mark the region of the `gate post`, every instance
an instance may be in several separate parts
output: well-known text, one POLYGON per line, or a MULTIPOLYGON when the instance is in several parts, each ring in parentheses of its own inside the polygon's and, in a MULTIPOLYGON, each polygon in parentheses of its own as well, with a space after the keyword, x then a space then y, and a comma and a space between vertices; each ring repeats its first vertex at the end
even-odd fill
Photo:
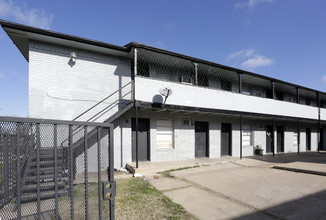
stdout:
POLYGON ((16 156, 16 190, 17 192, 16 197, 17 215, 17 219, 21 219, 21 176, 20 157, 20 143, 21 127, 21 123, 17 123, 16 126, 17 126, 16 129, 17 134, 16 135, 16 145, 17 149, 16 156))
POLYGON ((4 149, 3 156, 3 167, 2 169, 4 173, 3 179, 4 183, 4 200, 6 204, 8 200, 9 202, 9 170, 8 163, 9 159, 8 150, 9 145, 8 144, 8 135, 4 135, 3 146, 3 151, 4 149))
POLYGON ((116 191, 114 179, 114 148, 113 143, 114 145, 113 136, 113 124, 110 124, 109 131, 109 181, 111 186, 111 190, 110 207, 110 220, 114 220, 115 218, 115 197, 116 191))

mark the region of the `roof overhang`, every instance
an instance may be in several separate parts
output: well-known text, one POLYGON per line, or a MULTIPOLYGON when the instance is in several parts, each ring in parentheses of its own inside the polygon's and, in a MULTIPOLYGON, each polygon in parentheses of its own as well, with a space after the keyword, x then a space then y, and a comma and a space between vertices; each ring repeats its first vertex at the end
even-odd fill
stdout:
POLYGON ((64 46, 86 50, 106 54, 117 56, 125 57, 129 55, 130 48, 128 48, 102 42, 74 36, 46 30, 10 22, 2 20, 0 20, 0 23, 2 27, 20 51, 27 61, 29 61, 29 41, 32 40, 45 42, 64 46))

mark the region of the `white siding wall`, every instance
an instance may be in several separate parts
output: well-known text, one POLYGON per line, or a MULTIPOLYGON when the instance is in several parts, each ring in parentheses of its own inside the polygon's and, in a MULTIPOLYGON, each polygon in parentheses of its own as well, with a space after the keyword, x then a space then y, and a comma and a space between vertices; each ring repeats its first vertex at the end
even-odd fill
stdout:
MULTIPOLYGON (((265 129, 260 127, 261 126, 253 126, 253 147, 257 145, 261 145, 264 150, 264 155, 266 152, 266 133, 265 129)), ((265 126, 261 123, 258 124, 263 126, 265 126)), ((252 148, 251 155, 252 155, 253 150, 252 148)))
POLYGON ((140 77, 136 77, 136 100, 147 102, 152 102, 154 96, 159 94, 159 89, 162 88, 168 87, 172 89, 173 93, 167 100, 167 104, 194 107, 239 111, 257 113, 296 117, 311 119, 318 119, 318 108, 299 104, 257 97, 230 92, 185 85, 171 82, 167 82, 140 77))
POLYGON ((302 151, 306 151, 306 132, 305 128, 301 127, 300 130, 300 152, 302 151))
POLYGON ((317 137, 318 139, 317 130, 316 128, 312 128, 311 131, 311 151, 317 151, 318 147, 318 144, 317 137))
POLYGON ((232 156, 235 157, 239 157, 240 155, 240 125, 239 120, 238 118, 237 122, 232 123, 232 156))
POLYGON ((320 108, 320 116, 321 120, 322 120, 326 121, 326 109, 324 108, 320 108))
POLYGON ((285 153, 290 152, 296 152, 297 150, 297 145, 294 146, 294 132, 292 131, 284 131, 284 151, 285 153))
MULTIPOLYGON (((70 120, 83 112, 122 86, 131 81, 130 72, 131 71, 130 62, 126 59, 70 48, 38 42, 30 42, 29 63, 29 113, 30 117, 53 119, 61 119, 70 120), (77 55, 77 62, 73 65, 70 61, 70 53, 74 51, 77 55)), ((79 120, 87 120, 94 115, 119 98, 121 94, 118 94, 85 115, 79 120)), ((114 105, 109 112, 95 121, 103 121, 119 109, 119 105, 114 105)), ((125 95, 126 90, 122 91, 125 95)), ((130 99, 130 95, 126 98, 130 99)))
MULTIPOLYGON (((240 157, 240 143, 239 120, 238 118, 234 118, 222 117, 217 115, 207 116, 177 113, 155 112, 149 110, 139 111, 139 118, 150 118, 150 145, 151 153, 150 155, 151 161, 165 161, 176 160, 195 159, 195 138, 194 121, 205 121, 209 122, 209 158, 220 158, 221 148, 221 123, 232 123, 232 157, 240 157), (156 141, 156 121, 161 119, 166 119, 173 120, 174 130, 174 149, 157 149, 155 145, 156 141), (190 118, 192 122, 192 126, 181 126, 181 118, 190 118)), ((134 113, 129 113, 115 122, 115 134, 114 138, 115 154, 115 168, 125 167, 125 164, 132 161, 131 130, 131 118, 134 117, 134 113), (123 148, 122 155, 120 153, 123 148)), ((251 125, 252 131, 252 146, 244 146, 242 150, 243 152, 243 156, 249 156, 253 155, 253 146, 258 144, 262 146, 264 150, 264 154, 266 154, 266 135, 265 126, 270 123, 254 120, 244 120, 243 123, 246 124, 251 125)), ((290 125, 293 127, 286 130, 286 123, 276 123, 276 126, 284 126, 284 148, 285 152, 297 152, 297 146, 293 146, 293 129, 295 124, 290 125)), ((300 141, 301 141, 300 150, 302 152, 306 151, 305 144, 305 127, 311 127, 311 125, 301 124, 300 141)), ((312 147, 313 151, 317 150, 317 136, 316 132, 312 127, 311 131, 312 147)), ((276 150, 277 143, 275 140, 275 154, 276 150)), ((277 131, 274 134, 276 139, 277 131)))
POLYGON ((210 158, 219 158, 221 155, 221 151, 219 146, 221 145, 220 136, 221 138, 221 124, 216 118, 215 120, 211 120, 209 124, 209 146, 211 146, 209 149, 209 154, 210 158))

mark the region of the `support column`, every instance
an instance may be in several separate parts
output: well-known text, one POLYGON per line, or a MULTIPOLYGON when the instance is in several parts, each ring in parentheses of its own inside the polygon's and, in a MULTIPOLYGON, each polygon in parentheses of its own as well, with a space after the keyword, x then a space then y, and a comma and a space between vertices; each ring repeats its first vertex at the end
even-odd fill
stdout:
POLYGON ((132 72, 133 74, 131 75, 132 85, 132 99, 134 102, 135 104, 135 79, 138 73, 137 72, 137 63, 138 53, 137 48, 134 48, 134 61, 132 67, 133 65, 132 72))
POLYGON ((299 120, 298 118, 297 125, 297 138, 298 152, 296 153, 300 154, 300 125, 299 120))
POLYGON ((138 168, 138 107, 136 103, 135 105, 135 109, 136 113, 135 118, 136 134, 135 140, 136 142, 136 168, 138 168))
POLYGON ((276 144, 275 138, 276 134, 275 136, 275 120, 273 117, 273 124, 272 122, 273 126, 273 139, 272 143, 273 142, 272 146, 273 158, 275 155, 275 142, 276 144))
POLYGON ((242 80, 243 74, 242 73, 238 73, 239 81, 239 93, 241 94, 243 90, 242 85, 242 80))
POLYGON ((320 118, 320 94, 321 93, 317 92, 317 99, 318 115, 318 122, 317 137, 318 146, 317 150, 319 154, 319 152, 321 147, 320 138, 321 125, 320 118))
MULTIPOLYGON (((275 83, 273 82, 271 82, 272 92, 272 99, 275 99, 275 83)), ((273 118, 273 120, 274 120, 274 119, 273 118)))
POLYGON ((300 101, 300 89, 298 86, 296 89, 296 101, 299 105, 300 101))
POLYGON ((243 148, 242 141, 242 115, 240 115, 240 159, 242 159, 242 146, 243 148))

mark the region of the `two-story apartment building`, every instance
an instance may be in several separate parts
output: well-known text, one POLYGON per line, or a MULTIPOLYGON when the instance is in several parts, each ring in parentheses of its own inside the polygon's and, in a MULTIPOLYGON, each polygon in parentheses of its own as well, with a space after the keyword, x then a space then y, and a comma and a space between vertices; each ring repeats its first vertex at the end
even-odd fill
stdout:
POLYGON ((324 150, 326 146, 324 139, 326 135, 326 93, 261 75, 156 48, 133 42, 123 46, 114 45, 4 21, 0 21, 3 28, 29 63, 29 116, 39 118, 107 122, 114 123, 114 148, 115 168, 125 167, 126 163, 133 161, 162 161, 190 159, 200 157, 218 158, 225 156, 239 157, 253 155, 255 146, 260 145, 266 154, 324 150))

